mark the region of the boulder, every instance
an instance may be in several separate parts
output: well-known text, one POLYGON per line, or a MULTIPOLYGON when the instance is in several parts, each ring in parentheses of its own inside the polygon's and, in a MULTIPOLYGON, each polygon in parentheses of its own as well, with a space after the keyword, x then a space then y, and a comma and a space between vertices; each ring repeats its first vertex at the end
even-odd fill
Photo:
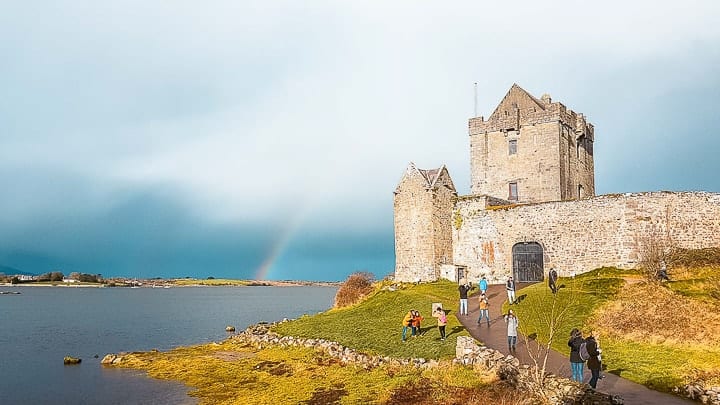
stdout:
POLYGON ((64 359, 64 364, 67 365, 77 364, 81 363, 81 359, 80 358, 76 358, 69 356, 65 356, 64 359))
POLYGON ((101 364, 112 364, 113 362, 117 357, 117 355, 113 354, 106 354, 101 361, 101 364))
POLYGON ((233 326, 228 326, 225 328, 226 332, 233 332, 235 331, 235 327, 233 326))

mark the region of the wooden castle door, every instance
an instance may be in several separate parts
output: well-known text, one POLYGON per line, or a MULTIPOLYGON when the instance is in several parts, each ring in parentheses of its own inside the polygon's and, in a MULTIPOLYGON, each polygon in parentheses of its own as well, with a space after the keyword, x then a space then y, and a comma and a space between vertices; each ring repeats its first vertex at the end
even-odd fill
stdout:
POLYGON ((513 274, 516 282, 539 282, 544 280, 543 250, 540 244, 535 242, 524 242, 514 245, 512 249, 513 261, 513 274))

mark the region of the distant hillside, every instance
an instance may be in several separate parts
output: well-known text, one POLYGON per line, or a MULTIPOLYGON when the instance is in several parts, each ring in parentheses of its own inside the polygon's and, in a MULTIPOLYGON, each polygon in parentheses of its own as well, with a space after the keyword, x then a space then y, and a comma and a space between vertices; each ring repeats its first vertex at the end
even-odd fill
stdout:
POLYGON ((0 273, 4 273, 6 275, 35 275, 37 274, 22 271, 18 269, 12 267, 1 265, 0 266, 0 273))

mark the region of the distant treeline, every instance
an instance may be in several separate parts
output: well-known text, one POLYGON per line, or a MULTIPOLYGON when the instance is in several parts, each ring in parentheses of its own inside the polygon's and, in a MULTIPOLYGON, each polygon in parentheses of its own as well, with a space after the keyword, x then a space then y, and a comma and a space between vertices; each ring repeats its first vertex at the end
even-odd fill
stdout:
MULTIPOLYGON (((41 274, 32 280, 22 280, 16 276, 8 276, 0 273, 0 282, 10 282, 14 284, 38 282, 61 282, 66 279, 66 278, 63 272, 59 271, 54 271, 41 274)), ((102 283, 103 279, 101 274, 90 274, 75 272, 71 272, 67 279, 74 280, 78 282, 93 283, 102 283)))

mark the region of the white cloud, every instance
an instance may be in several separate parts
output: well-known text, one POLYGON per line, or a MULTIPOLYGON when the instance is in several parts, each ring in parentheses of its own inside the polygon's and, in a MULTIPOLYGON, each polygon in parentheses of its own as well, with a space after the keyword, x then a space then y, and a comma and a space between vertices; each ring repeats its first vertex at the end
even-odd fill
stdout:
MULTIPOLYGON (((588 114, 592 100, 615 95, 586 94, 594 79, 632 68, 640 61, 671 60, 693 46, 702 49, 718 44, 720 7, 715 1, 676 2, 536 2, 443 4, 408 2, 379 3, 209 2, 174 2, 170 5, 137 1, 108 3, 68 2, 42 12, 16 5, 0 32, 12 42, 4 45, 15 58, 6 71, 18 85, 9 91, 21 98, 16 105, 7 105, 16 122, 0 125, 13 135, 0 141, 0 154, 6 165, 55 167, 102 181, 147 185, 170 184, 184 190, 202 213, 224 221, 271 214, 298 203, 321 207, 377 207, 386 204, 406 164, 411 160, 425 168, 447 163, 460 191, 466 193, 469 174, 466 123, 473 110, 472 82, 479 82, 479 113, 487 117, 514 81, 537 95, 547 91, 572 108, 588 114)), ((688 81, 687 77, 659 74, 644 83, 644 100, 688 81)), ((622 88, 635 87, 632 77, 623 77, 622 88)), ((604 123, 595 122, 601 139, 604 123)))

